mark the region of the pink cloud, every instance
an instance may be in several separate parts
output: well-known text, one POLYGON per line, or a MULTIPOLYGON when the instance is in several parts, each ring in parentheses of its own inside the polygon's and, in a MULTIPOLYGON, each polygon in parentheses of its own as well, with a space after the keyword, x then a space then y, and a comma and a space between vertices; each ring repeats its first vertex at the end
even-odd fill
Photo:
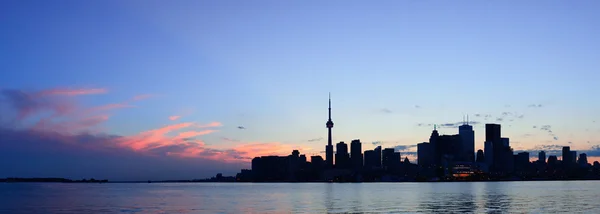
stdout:
POLYGON ((133 97, 132 100, 134 101, 138 101, 146 99, 153 97, 154 97, 154 95, 148 94, 141 94, 143 95, 138 95, 133 97))
POLYGON ((223 125, 219 122, 211 122, 211 123, 203 125, 198 125, 195 127, 200 128, 210 128, 219 127, 223 125))
POLYGON ((177 120, 182 116, 173 115, 175 116, 171 116, 170 115, 169 120, 173 121, 177 120))
POLYGON ((89 111, 105 111, 114 109, 125 108, 129 108, 134 107, 136 106, 120 103, 115 103, 111 104, 108 104, 91 108, 90 107, 89 111))
POLYGON ((72 96, 85 95, 98 94, 102 94, 107 93, 107 89, 101 88, 81 89, 74 89, 56 88, 58 89, 53 89, 45 90, 40 92, 41 95, 57 95, 72 96))
POLYGON ((177 135, 177 138, 183 139, 184 138, 191 138, 208 134, 209 134, 217 131, 215 130, 205 130, 201 131, 192 131, 182 132, 177 135))

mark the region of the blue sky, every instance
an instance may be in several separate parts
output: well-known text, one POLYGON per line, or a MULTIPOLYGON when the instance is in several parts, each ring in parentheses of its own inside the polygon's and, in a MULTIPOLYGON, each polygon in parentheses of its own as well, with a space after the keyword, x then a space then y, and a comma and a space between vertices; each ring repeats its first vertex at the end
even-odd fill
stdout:
MULTIPOLYGON (((114 109, 108 113, 109 118, 91 129, 95 133, 123 136, 134 136, 142 132, 184 122, 203 124, 220 122, 218 132, 196 136, 209 149, 226 150, 254 143, 279 143, 285 148, 299 148, 309 155, 322 151, 326 142, 327 93, 331 91, 333 100, 334 142, 359 138, 364 142, 382 141, 384 146, 411 145, 427 140, 432 128, 426 124, 459 123, 465 114, 480 125, 475 125, 477 150, 483 147, 483 123, 494 122, 503 124, 503 135, 510 137, 514 149, 527 150, 546 145, 571 145, 574 149, 587 150, 600 143, 600 119, 597 95, 600 61, 600 18, 597 12, 600 7, 598 1, 527 1, 476 1, 450 2, 414 1, 384 1, 373 3, 354 1, 305 1, 301 2, 263 1, 253 2, 231 1, 62 1, 3 1, 0 6, 0 88, 35 92, 59 88, 79 89, 102 88, 105 93, 75 97, 76 106, 83 108, 126 102, 136 96, 147 95, 151 98, 128 103, 129 107, 114 109), (176 115, 181 117, 174 122, 167 118, 176 115), (546 124, 552 132, 540 130, 546 124)), ((442 128, 441 133, 454 134, 458 129, 442 128)), ((1 119, 12 128, 8 112, 1 119)))

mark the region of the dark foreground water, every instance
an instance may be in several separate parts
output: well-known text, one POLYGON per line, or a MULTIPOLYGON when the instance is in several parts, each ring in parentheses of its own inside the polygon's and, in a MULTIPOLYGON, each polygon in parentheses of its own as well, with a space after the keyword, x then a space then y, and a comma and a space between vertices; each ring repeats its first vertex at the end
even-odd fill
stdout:
POLYGON ((79 214, 94 213, 266 213, 426 213, 437 212, 450 213, 454 212, 473 213, 600 213, 600 181, 551 181, 547 182, 486 182, 464 183, 349 183, 341 184, 321 183, 295 184, 209 183, 149 184, 71 184, 49 183, 0 183, 0 213, 75 213, 79 214))

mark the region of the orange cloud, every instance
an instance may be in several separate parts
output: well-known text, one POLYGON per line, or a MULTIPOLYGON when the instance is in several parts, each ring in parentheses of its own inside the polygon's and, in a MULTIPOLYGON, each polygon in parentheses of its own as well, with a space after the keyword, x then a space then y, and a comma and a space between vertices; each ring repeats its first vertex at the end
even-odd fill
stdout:
POLYGON ((57 95, 72 96, 85 95, 98 94, 102 94, 107 93, 107 89, 102 88, 82 89, 74 89, 56 88, 58 89, 54 89, 46 90, 41 92, 42 95, 57 95))
POLYGON ((173 115, 175 116, 171 116, 170 115, 169 120, 173 121, 177 120, 182 116, 173 115))

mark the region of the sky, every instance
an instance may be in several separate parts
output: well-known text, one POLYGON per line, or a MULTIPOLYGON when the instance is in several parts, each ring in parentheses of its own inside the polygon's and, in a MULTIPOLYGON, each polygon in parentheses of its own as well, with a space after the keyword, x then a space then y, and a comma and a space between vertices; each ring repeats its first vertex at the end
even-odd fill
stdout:
POLYGON ((600 102, 598 98, 600 57, 600 1, 380 1, 373 3, 358 1, 115 1, 8 1, 0 2, 0 177, 55 177, 130 180, 192 179, 214 176, 217 172, 232 176, 242 168, 250 168, 250 158, 263 155, 287 155, 295 148, 307 156, 322 155, 326 144, 327 98, 332 93, 333 142, 361 139, 365 150, 378 146, 397 148, 403 157, 415 158, 416 144, 427 141, 435 123, 441 134, 456 134, 466 114, 474 127, 477 149, 484 149, 484 123, 502 124, 502 135, 510 138, 514 151, 530 151, 533 160, 539 150, 558 155, 562 145, 588 154, 590 160, 600 160, 600 102))

